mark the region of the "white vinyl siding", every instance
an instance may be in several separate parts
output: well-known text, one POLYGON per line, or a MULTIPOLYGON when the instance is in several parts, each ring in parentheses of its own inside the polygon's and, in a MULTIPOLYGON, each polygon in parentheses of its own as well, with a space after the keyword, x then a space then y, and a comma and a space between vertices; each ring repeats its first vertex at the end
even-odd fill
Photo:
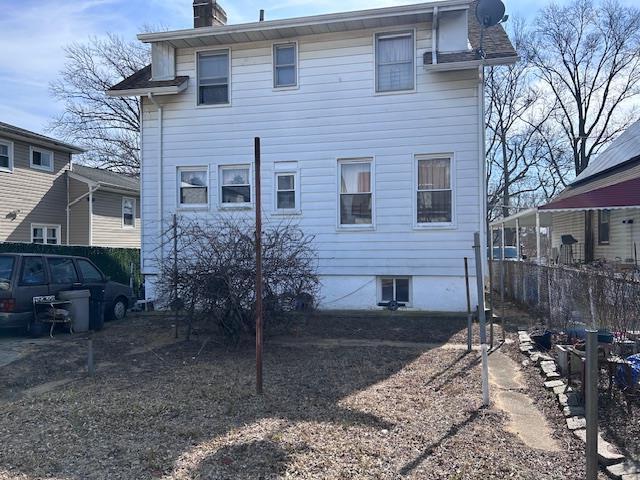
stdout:
POLYGON ((197 53, 198 70, 197 74, 198 84, 198 105, 226 105, 230 103, 230 50, 224 50, 201 52, 197 53))
POLYGON ((44 244, 49 244, 58 245, 62 242, 60 240, 61 226, 59 225, 32 224, 31 227, 32 236, 31 237, 31 243, 44 244))
POLYGON ((209 186, 208 171, 207 167, 183 167, 177 169, 178 208, 207 208, 209 203, 209 186))
POLYGON ((31 168, 52 172, 53 170, 53 166, 54 156, 52 151, 34 147, 32 146, 30 149, 30 164, 31 168))
POLYGON ((13 170, 13 143, 5 140, 0 140, 0 172, 7 172, 11 173, 13 170))
MULTIPOLYGON (((479 197, 481 186, 479 143, 477 70, 432 73, 422 69, 421 58, 431 47, 431 24, 419 24, 415 34, 417 66, 415 95, 374 95, 375 30, 367 30, 298 37, 298 89, 283 91, 273 90, 273 41, 233 44, 231 95, 233 105, 228 108, 198 108, 194 104, 198 84, 191 81, 185 93, 163 97, 163 169, 160 173, 158 111, 148 99, 143 99, 143 160, 142 165, 145 272, 154 273, 159 237, 159 181, 163 181, 163 222, 169 223, 175 201, 175 170, 186 165, 208 165, 219 191, 219 167, 228 164, 249 164, 253 159, 253 136, 262 137, 262 203, 266 221, 282 221, 275 213, 275 174, 279 162, 297 162, 300 192, 299 208, 303 213, 295 221, 308 234, 314 236, 313 245, 318 255, 318 272, 324 276, 353 276, 358 278, 343 295, 360 287, 360 278, 367 277, 375 300, 377 276, 411 276, 417 294, 419 282, 414 276, 431 276, 439 279, 458 274, 464 287, 463 256, 469 256, 474 232, 481 230, 482 207, 479 197), (452 170, 456 224, 446 229, 416 229, 414 157, 419 154, 449 152, 456 154, 452 170), (374 158, 374 206, 372 211, 375 228, 338 229, 338 158, 374 158)), ((176 75, 196 76, 195 48, 176 49, 176 75)), ((460 311, 466 309, 462 293, 460 311)), ((249 218, 254 210, 243 212, 249 218)), ((415 26, 407 24, 403 32, 415 26)), ((450 285, 439 281, 438 286, 450 285)))
POLYGON ((274 67, 273 71, 274 79, 274 88, 293 87, 297 85, 297 43, 286 43, 284 44, 274 44, 273 51, 273 61, 274 67))
POLYGON ((415 73, 415 48, 413 31, 406 32, 377 34, 375 38, 376 48, 376 92, 412 91, 414 89, 415 73))

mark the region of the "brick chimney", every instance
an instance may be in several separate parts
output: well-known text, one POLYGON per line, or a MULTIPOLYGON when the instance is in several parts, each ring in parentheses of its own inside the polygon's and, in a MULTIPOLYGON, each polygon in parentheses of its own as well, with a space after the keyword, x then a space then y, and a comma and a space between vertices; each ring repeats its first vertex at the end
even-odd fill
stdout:
POLYGON ((218 4, 216 0, 194 0, 193 4, 194 16, 194 28, 207 27, 219 25, 225 25, 227 21, 227 15, 223 8, 218 4))

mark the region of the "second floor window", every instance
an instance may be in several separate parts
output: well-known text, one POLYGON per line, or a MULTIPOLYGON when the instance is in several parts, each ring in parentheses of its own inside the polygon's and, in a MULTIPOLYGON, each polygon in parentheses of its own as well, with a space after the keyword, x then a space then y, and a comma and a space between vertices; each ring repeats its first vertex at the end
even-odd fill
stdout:
POLYGON ((13 170, 12 147, 12 143, 3 141, 0 141, 0 171, 10 172, 13 170))
POLYGON ((384 92, 410 90, 414 90, 414 63, 415 59, 413 33, 411 32, 402 32, 404 33, 384 34, 380 34, 376 36, 376 92, 384 92))
POLYGON ((30 166, 35 169, 37 169, 49 171, 53 171, 53 152, 46 150, 38 149, 40 148, 31 147, 30 156, 30 166))
POLYGON ((222 105, 230 103, 229 98, 230 88, 229 75, 230 67, 229 62, 229 50, 221 50, 221 51, 201 53, 197 54, 198 102, 199 105, 222 105))
POLYGON ((297 60, 296 43, 288 43, 286 44, 278 44, 274 45, 274 61, 274 88, 289 87, 297 86, 297 60))
POLYGON ((339 193, 340 223, 341 226, 357 225, 372 225, 372 204, 373 200, 372 187, 372 163, 368 158, 363 160, 348 160, 340 161, 339 166, 340 189, 339 193))
POLYGON ((221 167, 221 201, 224 206, 234 206, 246 205, 251 202, 251 193, 250 170, 249 165, 238 165, 236 166, 225 166, 221 167))

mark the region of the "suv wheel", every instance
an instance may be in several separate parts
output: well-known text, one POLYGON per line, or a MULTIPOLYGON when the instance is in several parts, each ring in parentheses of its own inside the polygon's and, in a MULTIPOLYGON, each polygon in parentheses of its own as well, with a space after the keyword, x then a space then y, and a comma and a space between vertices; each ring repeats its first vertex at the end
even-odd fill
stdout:
POLYGON ((114 320, 121 320, 125 318, 127 311, 127 301, 122 298, 118 298, 114 303, 111 310, 111 318, 114 320))

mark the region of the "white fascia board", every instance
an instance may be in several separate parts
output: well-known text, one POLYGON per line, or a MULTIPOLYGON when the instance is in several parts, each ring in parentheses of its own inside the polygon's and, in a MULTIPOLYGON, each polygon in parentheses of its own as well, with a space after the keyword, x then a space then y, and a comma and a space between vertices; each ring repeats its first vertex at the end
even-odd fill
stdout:
POLYGON ((164 41, 181 40, 225 34, 241 33, 276 30, 282 28, 293 28, 349 21, 358 21, 381 18, 422 13, 432 13, 435 6, 441 11, 469 9, 469 1, 451 0, 445 0, 425 3, 364 10, 286 19, 248 23, 186 29, 166 32, 148 33, 139 34, 137 38, 142 42, 149 43, 164 41))
POLYGON ((146 96, 150 93, 154 95, 172 95, 180 93, 186 89, 188 85, 188 81, 184 81, 181 85, 174 86, 143 88, 123 90, 107 90, 107 95, 111 97, 123 97, 146 96))

